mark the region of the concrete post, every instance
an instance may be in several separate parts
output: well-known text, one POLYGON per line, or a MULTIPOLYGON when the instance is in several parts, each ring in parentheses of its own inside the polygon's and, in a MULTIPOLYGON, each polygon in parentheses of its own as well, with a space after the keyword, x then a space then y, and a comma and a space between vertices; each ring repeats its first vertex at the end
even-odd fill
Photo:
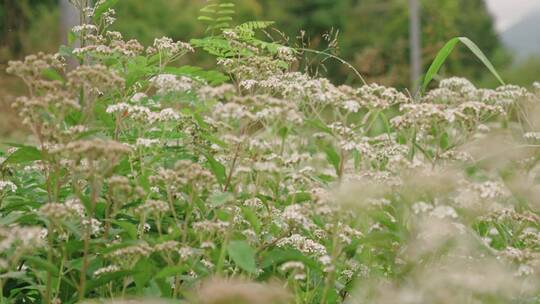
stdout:
POLYGON ((420 7, 419 0, 409 0, 410 22, 409 38, 410 44, 410 68, 411 88, 411 92, 413 96, 417 94, 419 85, 418 87, 421 75, 422 63, 421 57, 422 55, 421 36, 421 32, 420 7))

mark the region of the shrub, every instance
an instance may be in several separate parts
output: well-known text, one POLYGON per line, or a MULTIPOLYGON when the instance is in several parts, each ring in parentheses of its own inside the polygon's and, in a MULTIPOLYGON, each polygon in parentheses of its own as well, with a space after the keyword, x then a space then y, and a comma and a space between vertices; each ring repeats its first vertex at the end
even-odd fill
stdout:
POLYGON ((14 103, 23 123, 33 132, 33 142, 13 147, 1 160, 0 204, 1 301, 20 302, 70 303, 89 298, 97 300, 143 296, 188 300, 195 303, 282 302, 315 303, 361 302, 380 303, 445 303, 526 301, 537 296, 539 233, 537 172, 539 132, 535 119, 537 95, 517 86, 504 86, 494 90, 477 88, 467 80, 454 78, 440 82, 440 87, 415 100, 397 90, 373 84, 357 88, 342 86, 292 70, 298 53, 292 48, 256 39, 254 33, 271 23, 252 22, 233 27, 214 24, 214 35, 187 43, 159 37, 149 48, 106 29, 114 19, 108 1, 99 1, 94 9, 81 9, 93 23, 75 27, 73 37, 81 40, 80 48, 63 47, 56 55, 38 54, 10 64, 8 70, 26 82, 29 94, 14 103), (216 71, 172 64, 197 47, 217 57, 216 71), (69 71, 66 61, 76 60, 81 64, 69 71))

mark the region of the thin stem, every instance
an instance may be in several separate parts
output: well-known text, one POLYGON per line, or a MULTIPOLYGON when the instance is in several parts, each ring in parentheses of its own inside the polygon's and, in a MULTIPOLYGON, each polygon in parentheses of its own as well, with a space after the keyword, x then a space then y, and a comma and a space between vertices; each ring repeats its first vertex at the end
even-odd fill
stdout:
POLYGON ((241 143, 238 143, 236 147, 235 153, 233 159, 226 182, 224 186, 223 192, 227 192, 228 188, 230 185, 232 178, 233 172, 235 168, 239 155, 241 143))
POLYGON ((86 276, 86 272, 88 269, 89 264, 88 257, 90 244, 91 232, 91 224, 94 214, 97 201, 98 191, 98 184, 95 177, 93 173, 92 176, 94 176, 91 185, 91 204, 90 209, 88 213, 86 226, 84 238, 83 259, 80 276, 79 287, 79 301, 83 300, 85 295, 86 276))
MULTIPOLYGON (((49 264, 53 264, 53 257, 52 252, 53 244, 52 233, 53 229, 50 226, 46 228, 48 232, 47 237, 48 248, 47 249, 47 260, 49 264)), ((45 294, 45 299, 46 303, 51 303, 51 299, 52 279, 52 274, 49 270, 47 273, 46 287, 45 294)))
POLYGON ((343 59, 339 57, 329 53, 321 51, 314 50, 306 48, 297 48, 297 50, 314 53, 319 55, 323 55, 334 59, 338 61, 346 66, 353 71, 356 75, 362 82, 365 86, 367 83, 365 80, 356 68, 349 63, 343 59))
MULTIPOLYGON (((325 304, 328 303, 328 298, 330 291, 330 289, 334 287, 335 281, 335 265, 331 270, 327 277, 326 283, 323 292, 322 296, 321 303, 325 304)), ((338 241, 339 243, 338 234, 338 228, 336 224, 334 224, 334 228, 332 244, 332 262, 336 261, 336 260, 339 255, 339 250, 338 245, 339 247, 338 241)))

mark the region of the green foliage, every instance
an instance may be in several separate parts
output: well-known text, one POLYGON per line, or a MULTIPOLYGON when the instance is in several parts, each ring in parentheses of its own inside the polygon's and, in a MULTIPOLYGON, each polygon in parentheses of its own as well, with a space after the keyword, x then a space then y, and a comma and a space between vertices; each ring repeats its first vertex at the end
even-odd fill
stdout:
MULTIPOLYGON (((204 4, 198 1, 180 0, 155 0, 151 2, 139 1, 119 1, 116 6, 120 20, 114 27, 130 38, 135 38, 150 45, 155 37, 167 36, 182 40, 202 36, 205 28, 218 35, 221 29, 233 27, 231 21, 242 22, 255 19, 275 20, 287 37, 297 37, 302 29, 306 32, 301 42, 294 39, 287 42, 292 46, 307 47, 337 55, 351 64, 370 81, 404 88, 409 86, 408 56, 408 19, 406 1, 394 0, 383 3, 377 0, 352 1, 348 0, 330 1, 290 1, 282 0, 257 2, 252 0, 225 1, 215 0, 204 4), (193 16, 198 16, 204 20, 197 21, 193 16)), ((426 70, 430 61, 443 46, 442 42, 458 36, 466 36, 476 43, 488 58, 495 59, 494 66, 502 67, 509 63, 508 55, 494 56, 504 52, 494 29, 492 18, 482 0, 427 0, 422 3, 423 56, 426 70)), ((442 72, 446 75, 460 75, 475 80, 485 78, 485 72, 479 68, 477 61, 465 52, 458 50, 450 56, 442 72)), ((320 55, 307 55, 306 61, 312 65, 312 71, 321 73, 338 82, 357 82, 358 78, 350 76, 350 71, 341 64, 320 55), (319 65, 324 63, 324 68, 319 65)), ((38 29, 59 27, 56 23, 46 27, 41 20, 32 27, 35 32, 33 41, 29 41, 28 31, 23 35, 29 48, 23 54, 43 47, 38 35, 43 35, 38 29)), ((192 58, 193 62, 211 64, 208 57, 199 54, 192 58)), ((284 39, 279 35, 273 35, 276 42, 284 39)), ((44 49, 51 49, 51 44, 44 49)), ((7 43, 3 45, 16 45, 7 43)))
POLYGON ((247 242, 243 241, 231 241, 227 247, 228 253, 232 260, 241 268, 249 273, 256 274, 257 270, 255 259, 255 252, 247 242))
POLYGON ((220 30, 231 27, 231 23, 235 14, 235 4, 231 2, 222 0, 210 0, 207 5, 200 10, 201 14, 198 18, 198 20, 208 24, 207 30, 213 33, 217 30, 220 30))
MULTIPOLYGON (((62 47, 60 55, 37 54, 9 64, 7 71, 23 79, 30 93, 12 103, 32 135, 24 145, 13 144, 0 160, 0 303, 85 303, 86 299, 99 302, 138 297, 152 297, 192 303, 344 303, 357 300, 368 303, 399 303, 419 299, 427 303, 533 303, 540 292, 533 267, 538 264, 540 218, 538 207, 540 152, 537 118, 539 93, 515 86, 502 86, 496 89, 479 89, 463 77, 440 80, 439 87, 415 99, 394 88, 369 83, 358 87, 342 85, 306 73, 296 60, 303 52, 287 46, 286 39, 271 41, 272 22, 248 22, 233 26, 229 19, 217 20, 231 8, 216 0, 203 9, 212 33, 187 43, 165 37, 152 39, 149 48, 106 29, 114 1, 104 1, 94 10, 97 26, 85 26, 72 33, 83 45, 62 47), (206 68, 185 64, 185 57, 196 51, 205 51, 218 63, 206 68), (64 64, 69 59, 80 63, 70 69, 64 64)), ((456 38, 443 48, 427 74, 425 86, 437 75, 458 41, 464 44, 497 75, 484 54, 468 39, 456 38)), ((315 13, 336 5, 331 1, 288 3, 315 13)), ((321 14, 314 21, 329 22, 321 14)))

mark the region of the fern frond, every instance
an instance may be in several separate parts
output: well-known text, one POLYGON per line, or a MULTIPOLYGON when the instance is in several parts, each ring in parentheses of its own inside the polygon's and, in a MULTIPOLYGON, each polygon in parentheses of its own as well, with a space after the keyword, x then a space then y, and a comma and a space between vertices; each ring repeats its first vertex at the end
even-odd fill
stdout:
POLYGON ((236 30, 243 31, 253 31, 267 28, 275 23, 272 21, 249 21, 251 22, 246 22, 235 27, 236 30))
POLYGON ((232 15, 236 14, 235 13, 235 4, 224 0, 209 0, 207 5, 203 7, 200 11, 203 14, 197 19, 199 20, 207 24, 208 24, 207 31, 212 31, 212 33, 216 30, 220 31, 226 28, 230 28, 231 26, 229 22, 233 21, 232 15))

